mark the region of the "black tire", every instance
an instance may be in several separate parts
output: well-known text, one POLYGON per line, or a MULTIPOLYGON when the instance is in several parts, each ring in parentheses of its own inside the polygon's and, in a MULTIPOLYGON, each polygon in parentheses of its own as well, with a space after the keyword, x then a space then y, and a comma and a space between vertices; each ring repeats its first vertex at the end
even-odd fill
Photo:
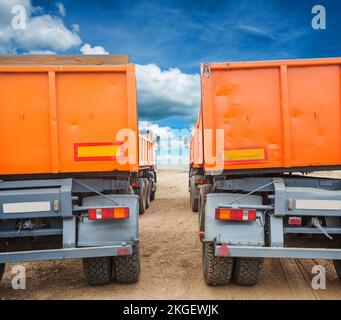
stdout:
POLYGON ((333 263, 334 267, 339 279, 341 280, 341 260, 333 260, 333 263))
POLYGON ((212 187, 209 185, 204 185, 200 188, 199 201, 199 213, 198 217, 199 225, 199 230, 204 232, 205 214, 205 210, 207 195, 208 194, 212 192, 212 187))
POLYGON ((85 276, 88 283, 93 286, 104 285, 109 283, 112 279, 112 257, 93 257, 91 258, 83 258, 83 267, 85 276))
POLYGON ((5 265, 6 264, 2 263, 0 265, 0 282, 1 282, 5 269, 5 265))
POLYGON ((149 182, 151 186, 150 199, 150 201, 154 201, 155 200, 156 190, 156 184, 154 180, 154 178, 149 178, 149 182))
POLYGON ((235 258, 235 264, 234 268, 233 277, 234 282, 240 285, 245 286, 253 286, 257 284, 260 280, 263 266, 264 258, 235 258))
POLYGON ((140 260, 139 249, 138 245, 133 247, 133 254, 129 256, 119 256, 113 257, 113 276, 116 281, 120 283, 132 283, 137 282, 140 272, 140 260))
POLYGON ((195 198, 195 184, 194 184, 191 179, 190 186, 190 202, 191 210, 194 212, 198 212, 198 208, 199 200, 195 198))
POLYGON ((146 207, 145 189, 146 186, 145 185, 144 180, 141 180, 141 187, 136 190, 136 194, 140 195, 139 196, 139 214, 141 215, 145 213, 146 207))
POLYGON ((156 187, 154 187, 154 191, 151 192, 150 197, 150 201, 154 201, 155 200, 156 192, 156 187))
POLYGON ((233 258, 229 257, 219 257, 214 255, 214 245, 206 242, 203 246, 203 269, 204 277, 206 284, 214 286, 227 285, 230 281, 232 276, 233 264, 233 258))
POLYGON ((144 181, 145 179, 145 185, 146 187, 145 191, 145 195, 146 201, 145 199, 146 205, 146 209, 148 209, 150 205, 150 197, 151 189, 151 185, 149 181, 149 179, 145 178, 144 181))

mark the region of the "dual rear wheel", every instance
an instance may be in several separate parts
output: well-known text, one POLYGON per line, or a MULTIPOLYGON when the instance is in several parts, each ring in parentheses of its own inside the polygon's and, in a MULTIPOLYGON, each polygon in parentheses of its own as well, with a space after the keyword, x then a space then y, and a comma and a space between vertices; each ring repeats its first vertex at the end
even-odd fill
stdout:
POLYGON ((133 247, 133 254, 126 256, 105 257, 101 257, 83 258, 83 266, 84 272, 87 282, 91 285, 95 286, 109 284, 113 279, 119 283, 132 283, 137 281, 140 273, 140 260, 139 249, 138 245, 133 247))
POLYGON ((154 200, 155 198, 156 190, 156 186, 154 177, 150 176, 150 177, 141 179, 141 186, 137 189, 135 189, 135 194, 139 195, 139 215, 144 214, 145 210, 149 208, 150 204, 150 202, 154 200))
POLYGON ((197 197, 196 198, 196 193, 197 187, 195 186, 195 182, 194 177, 191 177, 189 185, 190 199, 190 205, 193 212, 198 212, 199 206, 199 201, 197 197))
POLYGON ((210 243, 205 243, 203 246, 203 267, 205 282, 209 285, 216 286, 228 284, 232 279, 236 284, 244 286, 253 286, 260 281, 264 258, 238 258, 215 256, 214 253, 214 245, 210 243))
MULTIPOLYGON (((206 284, 215 286, 228 284, 232 280, 239 285, 246 286, 252 286, 258 283, 261 277, 261 275, 264 259, 260 258, 246 258, 242 257, 234 258, 230 257, 214 256, 215 248, 213 243, 203 243, 203 250, 202 254, 203 258, 203 271, 206 284)), ((207 195, 212 191, 212 187, 208 185, 203 185, 200 190, 199 203, 199 230, 204 232, 205 220, 205 212, 207 195)))

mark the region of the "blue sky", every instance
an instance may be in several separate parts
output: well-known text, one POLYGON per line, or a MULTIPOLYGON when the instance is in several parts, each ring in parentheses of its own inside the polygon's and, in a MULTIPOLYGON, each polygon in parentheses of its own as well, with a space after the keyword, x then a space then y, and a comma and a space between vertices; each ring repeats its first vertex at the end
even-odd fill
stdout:
MULTIPOLYGON (((132 62, 140 64, 156 63, 160 68, 179 67, 183 72, 198 73, 200 62, 300 58, 340 56, 341 46, 341 5, 341 1, 303 0, 298 1, 278 0, 231 0, 209 1, 205 0, 149 1, 114 0, 110 1, 74 0, 61 0, 68 12, 65 18, 66 24, 78 23, 80 27, 80 36, 88 42, 100 45, 112 53, 129 53, 132 62), (316 31, 311 28, 311 8, 316 4, 325 5, 327 12, 327 29, 316 31)), ((34 0, 32 4, 56 11, 54 1, 34 0)), ((69 52, 76 52, 75 48, 69 52)))
POLYGON ((117 0, 108 1, 80 0, 59 0, 55 1, 37 0, 0 0, 0 20, 1 18, 1 2, 22 3, 32 8, 30 20, 35 29, 12 38, 10 42, 1 39, 1 20, 0 24, 0 49, 3 41, 3 50, 18 53, 48 51, 64 54, 90 53, 85 48, 98 46, 101 50, 114 54, 129 54, 131 62, 145 67, 138 68, 139 111, 141 120, 148 120, 161 126, 169 126, 173 128, 191 127, 195 118, 200 98, 199 73, 200 63, 205 62, 328 57, 341 56, 341 1, 311 0, 290 1, 286 0, 228 0, 212 1, 205 0, 147 1, 117 0), (314 30, 311 26, 312 15, 311 10, 314 4, 324 5, 327 13, 327 30, 314 30), (43 30, 56 24, 61 32, 55 35, 55 39, 45 39, 43 30), (181 84, 176 84, 179 74, 184 78, 181 84), (60 3, 64 9, 60 10, 60 3))

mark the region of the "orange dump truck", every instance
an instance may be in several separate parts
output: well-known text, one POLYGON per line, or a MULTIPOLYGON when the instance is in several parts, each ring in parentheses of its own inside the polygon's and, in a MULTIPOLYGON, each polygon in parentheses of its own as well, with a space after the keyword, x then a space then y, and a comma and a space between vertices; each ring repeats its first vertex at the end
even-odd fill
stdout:
POLYGON ((341 85, 341 58, 304 60, 222 63, 213 63, 202 65, 201 79, 202 91, 200 112, 191 139, 189 186, 192 211, 199 211, 200 230, 199 234, 203 243, 204 272, 206 283, 214 285, 228 283, 232 277, 236 283, 243 285, 253 285, 259 280, 264 258, 310 258, 333 259, 337 274, 341 277, 341 179, 306 177, 301 174, 311 171, 334 170, 341 168, 341 85), (309 235, 309 241, 302 240, 309 235))
POLYGON ((6 262, 72 258, 83 258, 84 271, 88 282, 93 285, 104 284, 115 278, 119 282, 132 282, 137 280, 140 270, 138 244, 138 214, 144 212, 155 195, 156 185, 154 146, 151 140, 138 134, 135 74, 135 66, 128 63, 128 56, 0 56, 0 279, 6 262))

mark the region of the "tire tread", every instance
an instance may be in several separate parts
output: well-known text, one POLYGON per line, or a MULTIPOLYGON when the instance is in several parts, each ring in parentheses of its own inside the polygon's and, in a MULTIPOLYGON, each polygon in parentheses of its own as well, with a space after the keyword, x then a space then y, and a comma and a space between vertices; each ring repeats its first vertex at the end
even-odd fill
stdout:
POLYGON ((233 267, 233 258, 229 257, 220 257, 214 255, 214 245, 206 243, 203 246, 203 262, 204 276, 206 284, 214 286, 219 286, 228 284, 231 280, 233 267))
POLYGON ((113 270, 114 278, 117 282, 122 283, 133 283, 137 281, 139 277, 140 271, 140 260, 139 249, 138 245, 133 247, 133 254, 128 256, 119 256, 113 257, 113 270))
POLYGON ((92 257, 90 258, 83 258, 83 266, 84 272, 87 282, 91 285, 95 286, 108 284, 112 278, 112 268, 111 257, 92 257))
POLYGON ((235 282, 240 285, 245 286, 253 286, 257 284, 261 278, 261 274, 264 260, 263 258, 236 258, 235 261, 234 272, 233 277, 235 282))

